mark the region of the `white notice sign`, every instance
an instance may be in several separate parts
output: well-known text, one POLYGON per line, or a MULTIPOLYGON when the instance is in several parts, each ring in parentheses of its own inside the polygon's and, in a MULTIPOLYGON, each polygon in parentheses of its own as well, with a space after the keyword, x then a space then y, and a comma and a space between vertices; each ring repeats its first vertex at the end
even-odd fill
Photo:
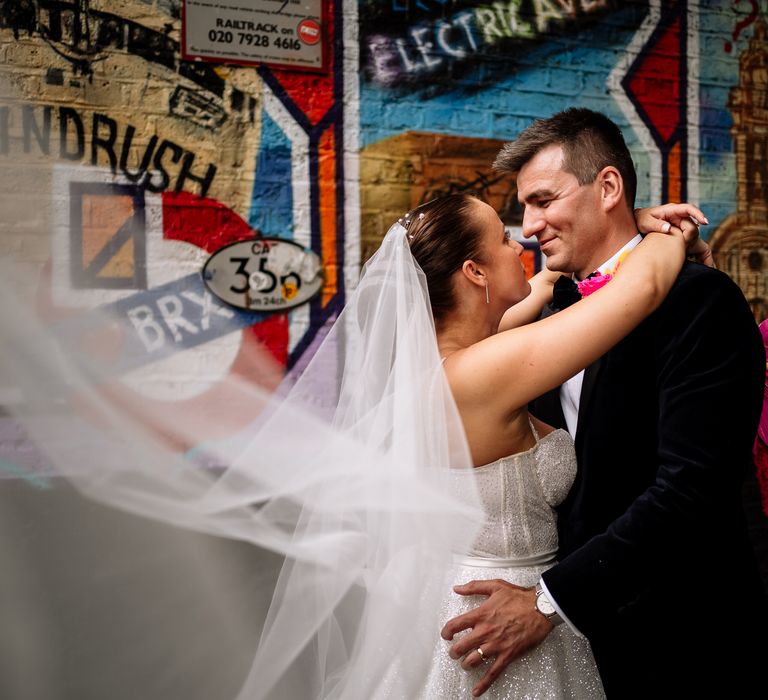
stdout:
POLYGON ((184 0, 182 24, 183 50, 184 58, 200 59, 224 63, 263 63, 300 69, 323 70, 324 49, 323 0, 184 0))

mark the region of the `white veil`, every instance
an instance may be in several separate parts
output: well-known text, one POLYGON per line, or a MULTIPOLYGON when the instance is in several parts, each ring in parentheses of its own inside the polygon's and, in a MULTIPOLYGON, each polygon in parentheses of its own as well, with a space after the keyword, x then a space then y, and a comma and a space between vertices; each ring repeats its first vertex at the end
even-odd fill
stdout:
MULTIPOLYGON (((42 456, 35 468, 6 468, 2 488, 23 489, 24 503, 47 497, 36 481, 57 491, 77 489, 65 516, 51 529, 76 532, 63 547, 83 546, 74 563, 80 578, 60 574, 56 593, 64 606, 94 584, 106 600, 134 582, 135 568, 143 569, 153 594, 126 602, 132 634, 117 633, 112 623, 100 656, 115 678, 129 677, 128 689, 111 688, 110 697, 166 697, 267 698, 408 698, 418 694, 442 623, 437 609, 451 582, 446 577, 453 552, 467 551, 480 522, 479 500, 463 479, 460 497, 452 490, 452 470, 472 466, 463 429, 442 369, 424 276, 411 254, 404 227, 396 223, 367 265, 348 303, 294 386, 282 385, 273 393, 263 388, 275 374, 267 353, 251 360, 263 370, 255 382, 231 374, 224 404, 209 403, 199 415, 171 416, 148 407, 122 386, 112 355, 96 333, 93 313, 86 322, 44 323, 18 289, 24 286, 6 260, 0 275, 2 291, 0 381, 10 399, 5 409, 42 456), (224 439, 201 441, 201 425, 226 435, 230 417, 255 406, 264 407, 256 421, 224 439), (170 606, 177 613, 162 623, 179 631, 164 642, 154 623, 142 623, 146 607, 165 617, 170 606), (106 555, 119 548, 131 532, 132 554, 104 571, 106 555), (169 691, 169 676, 189 679, 184 691, 169 691), (205 544, 179 544, 192 532, 203 534, 205 544), (113 507, 133 515, 115 527, 113 507), (179 598, 178 588, 191 586, 199 592, 179 598), (173 526, 152 526, 138 515, 173 526), (179 620, 200 620, 200 628, 179 620), (196 635, 207 638, 204 652, 196 635)), ((39 596, 25 606, 39 618, 40 634, 15 650, 13 663, 33 669, 45 659, 53 686, 73 643, 85 644, 102 619, 67 628, 66 638, 54 643, 39 596)), ((24 585, 42 586, 38 568, 10 537, 0 538, 3 570, 13 569, 24 585)), ((90 697, 81 687, 71 689, 71 697, 90 697)))

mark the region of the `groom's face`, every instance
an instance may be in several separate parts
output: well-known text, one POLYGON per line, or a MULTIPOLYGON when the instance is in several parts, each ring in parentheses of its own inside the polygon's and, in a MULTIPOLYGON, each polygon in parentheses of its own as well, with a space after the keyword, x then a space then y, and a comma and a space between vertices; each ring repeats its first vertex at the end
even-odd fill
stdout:
POLYGON ((562 169, 563 153, 562 147, 555 145, 543 149, 522 167, 517 176, 518 198, 524 210, 522 232, 525 238, 536 237, 549 269, 566 273, 573 272, 583 278, 603 261, 594 259, 604 240, 604 233, 601 229, 599 213, 600 199, 600 189, 598 181, 581 186, 574 175, 562 169))

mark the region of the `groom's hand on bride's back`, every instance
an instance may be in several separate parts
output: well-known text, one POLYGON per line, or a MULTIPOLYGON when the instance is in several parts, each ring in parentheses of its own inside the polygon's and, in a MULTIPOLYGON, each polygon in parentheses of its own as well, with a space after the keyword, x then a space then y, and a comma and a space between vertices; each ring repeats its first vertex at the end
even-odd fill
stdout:
POLYGON ((448 621, 441 631, 441 636, 450 642, 459 631, 471 630, 453 643, 448 652, 453 659, 461 659, 462 668, 468 669, 487 663, 488 670, 472 691, 476 697, 487 690, 508 664, 542 641, 553 628, 553 624, 535 609, 535 588, 523 588, 499 579, 482 581, 473 581, 453 588, 456 593, 465 596, 489 596, 482 604, 470 611, 448 621))

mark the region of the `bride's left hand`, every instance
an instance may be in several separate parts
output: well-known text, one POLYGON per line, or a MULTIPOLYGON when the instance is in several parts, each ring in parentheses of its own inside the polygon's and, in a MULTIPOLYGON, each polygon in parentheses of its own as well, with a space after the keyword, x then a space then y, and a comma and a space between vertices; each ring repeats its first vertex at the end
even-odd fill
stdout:
POLYGON ((699 235, 699 225, 709 223, 707 218, 699 208, 691 204, 685 203, 668 203, 660 206, 634 209, 634 214, 638 230, 644 234, 653 231, 669 232, 672 226, 676 226, 682 230, 687 246, 687 255, 697 262, 701 263, 710 267, 715 267, 714 259, 709 246, 699 235))
POLYGON ((651 207, 634 209, 634 214, 637 227, 641 233, 648 233, 654 231, 668 232, 669 227, 664 224, 674 225, 680 227, 682 220, 691 219, 697 225, 709 223, 707 218, 699 208, 689 203, 667 203, 667 204, 651 207))

